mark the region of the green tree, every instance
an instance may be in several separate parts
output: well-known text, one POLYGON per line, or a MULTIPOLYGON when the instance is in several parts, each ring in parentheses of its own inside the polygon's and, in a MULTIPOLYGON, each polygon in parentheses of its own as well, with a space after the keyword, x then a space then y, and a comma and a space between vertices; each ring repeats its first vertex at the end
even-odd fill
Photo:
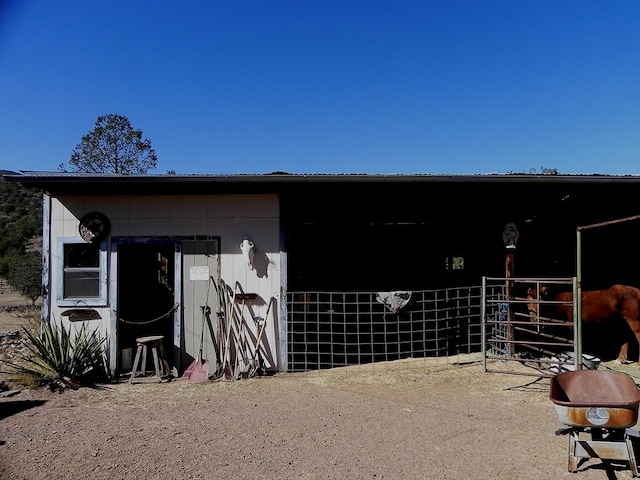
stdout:
POLYGON ((33 305, 42 293, 42 257, 40 253, 36 252, 30 252, 13 258, 9 266, 7 279, 10 285, 32 301, 33 305))
POLYGON ((149 139, 143 137, 142 131, 134 129, 126 117, 116 114, 108 114, 97 117, 94 130, 83 136, 80 143, 74 148, 68 166, 60 163, 59 170, 88 173, 146 174, 149 169, 156 169, 157 156, 149 139))

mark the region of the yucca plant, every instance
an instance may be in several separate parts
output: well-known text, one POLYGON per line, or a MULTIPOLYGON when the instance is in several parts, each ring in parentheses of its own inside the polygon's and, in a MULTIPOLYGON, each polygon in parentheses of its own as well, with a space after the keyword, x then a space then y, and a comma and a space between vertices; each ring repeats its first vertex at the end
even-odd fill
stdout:
POLYGON ((85 323, 73 334, 62 325, 53 324, 50 320, 44 320, 40 332, 23 327, 26 337, 24 344, 25 350, 11 366, 16 374, 27 375, 37 378, 41 384, 47 384, 52 387, 69 387, 76 388, 83 385, 90 385, 98 380, 107 378, 104 360, 105 338, 101 338, 96 330, 90 330, 85 323))

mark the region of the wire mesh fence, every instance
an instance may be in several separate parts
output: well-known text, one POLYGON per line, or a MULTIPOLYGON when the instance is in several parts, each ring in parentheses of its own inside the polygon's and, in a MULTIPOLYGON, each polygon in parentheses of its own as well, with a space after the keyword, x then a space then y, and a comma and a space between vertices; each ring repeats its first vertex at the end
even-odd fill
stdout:
POLYGON ((297 372, 415 358, 447 357, 482 352, 481 318, 482 286, 471 286, 446 289, 417 291, 411 292, 410 301, 396 312, 391 311, 378 300, 378 293, 371 292, 288 292, 287 297, 288 323, 288 371, 297 372))

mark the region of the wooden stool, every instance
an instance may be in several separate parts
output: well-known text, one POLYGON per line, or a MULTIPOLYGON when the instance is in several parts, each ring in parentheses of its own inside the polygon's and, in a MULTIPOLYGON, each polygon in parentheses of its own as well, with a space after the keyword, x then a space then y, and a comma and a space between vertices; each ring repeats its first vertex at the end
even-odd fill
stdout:
POLYGON ((167 378, 170 374, 170 369, 162 343, 164 336, 148 336, 142 337, 136 339, 137 349, 129 382, 131 383, 152 382, 161 382, 163 378, 167 378), (146 377, 146 364, 149 346, 151 348, 155 369, 155 376, 146 377), (141 362, 140 373, 141 377, 136 377, 141 362))

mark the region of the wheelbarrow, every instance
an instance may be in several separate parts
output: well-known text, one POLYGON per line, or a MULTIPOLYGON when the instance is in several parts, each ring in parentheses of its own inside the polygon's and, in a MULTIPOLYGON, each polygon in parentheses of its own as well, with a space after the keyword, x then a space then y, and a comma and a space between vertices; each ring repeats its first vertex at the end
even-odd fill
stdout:
POLYGON ((640 436, 640 432, 629 428, 637 423, 640 400, 640 391, 631 376, 620 372, 601 370, 579 370, 561 373, 551 378, 550 399, 555 405, 556 412, 561 423, 569 427, 557 430, 556 435, 569 434, 568 471, 577 472, 580 459, 589 458, 598 458, 604 461, 616 460, 628 462, 633 476, 638 477, 638 468, 634 448, 634 444, 640 436))

